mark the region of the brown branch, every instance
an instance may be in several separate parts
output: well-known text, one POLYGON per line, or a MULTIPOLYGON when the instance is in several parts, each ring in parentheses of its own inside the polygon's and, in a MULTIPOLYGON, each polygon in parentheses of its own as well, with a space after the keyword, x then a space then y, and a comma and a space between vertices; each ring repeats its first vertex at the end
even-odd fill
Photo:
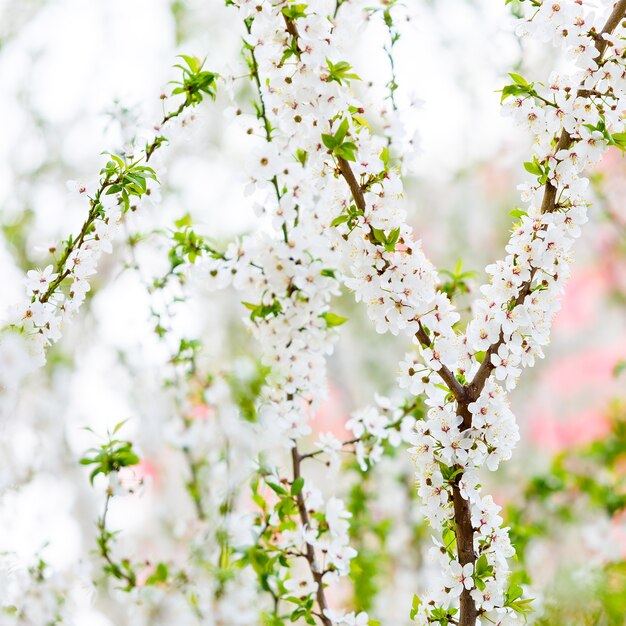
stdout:
POLYGON ((348 185, 358 210, 364 213, 366 208, 366 205, 363 191, 354 174, 349 164, 349 162, 341 157, 337 157, 338 166, 341 173, 348 185))
POLYGON ((299 47, 297 44, 299 37, 299 33, 296 26, 294 22, 290 19, 283 13, 282 13, 286 26, 288 33, 293 37, 296 42, 296 48, 299 52, 299 47))
MULTIPOLYGON (((453 486, 453 502, 454 508, 457 551, 459 562, 463 566, 469 563, 475 564, 476 560, 473 537, 474 531, 471 520, 470 506, 469 501, 462 496, 457 482, 453 486)), ((459 626, 474 626, 478 615, 478 610, 469 590, 464 587, 460 597, 460 607, 459 626)))
MULTIPOLYGON (((462 497, 458 485, 463 474, 459 474, 453 487, 453 499, 455 519, 455 529, 458 559, 461 565, 477 562, 474 551, 474 530, 471 520, 470 502, 462 497)), ((474 401, 480 396, 487 380, 495 367, 491 361, 491 356, 495 354, 504 341, 504 336, 501 331, 498 341, 490 346, 478 371, 467 388, 467 399, 458 402, 457 414, 463 417, 462 431, 472 426, 472 417, 468 407, 469 402, 474 401)), ((469 590, 463 588, 460 599, 460 607, 459 626, 475 626, 478 615, 478 610, 469 590)), ((626 14, 626 0, 620 0, 615 6, 611 15, 602 30, 602 34, 611 34, 626 14)), ((550 213, 557 209, 557 188, 547 181, 541 206, 542 213, 550 213)), ((515 301, 515 306, 519 306, 532 291, 532 283, 536 271, 533 267, 529 280, 522 285, 515 301)), ((571 136, 563 129, 556 146, 555 153, 570 146, 572 142, 571 136)), ((607 47, 607 41, 600 35, 595 40, 598 61, 600 61, 607 47)), ((582 95, 580 89, 577 95, 582 95)))
POLYGON ((600 60, 606 50, 608 43, 601 35, 610 34, 615 30, 626 14, 626 0, 619 0, 614 6, 613 11, 606 22, 600 35, 596 37, 595 46, 598 52, 597 60, 600 60))
MULTIPOLYGON (((363 190, 361 186, 356 179, 348 161, 341 157, 337 157, 338 166, 341 173, 349 187, 353 198, 358 210, 364 213, 366 208, 363 190)), ((466 392, 464 387, 458 381, 452 372, 443 364, 438 373, 444 381, 456 399, 461 400, 465 398, 466 392)), ((433 343, 418 319, 419 329, 415 335, 422 345, 426 347, 431 347, 433 343)))
MULTIPOLYGON (((316 561, 314 549, 307 541, 305 556, 312 574, 314 580, 317 584, 317 601, 320 611, 320 618, 325 626, 333 626, 331 620, 324 614, 328 606, 325 596, 323 581, 323 572, 321 572, 316 561)), ((302 526, 310 528, 310 522, 303 495, 302 490, 296 496, 297 505, 302 526)), ((302 458, 294 441, 294 446, 292 450, 293 478, 294 482, 301 477, 301 462, 302 458)))
MULTIPOLYGON (((488 349, 482 364, 469 386, 469 394, 473 401, 479 397, 489 376, 495 367, 491 362, 491 355, 495 354, 504 340, 502 333, 497 341, 488 349)), ((595 44, 598 53, 596 57, 599 63, 609 43, 601 35, 612 33, 626 14, 626 0, 618 0, 600 35, 596 35, 595 44)), ((540 211, 544 214, 554 212, 557 207, 557 189, 549 180, 546 184, 540 211)), ((515 301, 515 306, 522 304, 527 296, 532 292, 532 282, 536 270, 533 269, 530 279, 521 286, 519 294, 515 301)), ((567 131, 563 130, 556 145, 554 153, 568 148, 573 140, 567 131)), ((585 90, 579 89, 576 95, 583 95, 585 90)))
MULTIPOLYGON (((442 364, 440 369, 437 372, 444 381, 454 396, 456 400, 460 402, 466 399, 467 392, 465 387, 459 382, 449 368, 442 364)), ((418 319, 419 329, 415 335, 422 345, 427 348, 431 347, 433 343, 419 320, 418 319)))

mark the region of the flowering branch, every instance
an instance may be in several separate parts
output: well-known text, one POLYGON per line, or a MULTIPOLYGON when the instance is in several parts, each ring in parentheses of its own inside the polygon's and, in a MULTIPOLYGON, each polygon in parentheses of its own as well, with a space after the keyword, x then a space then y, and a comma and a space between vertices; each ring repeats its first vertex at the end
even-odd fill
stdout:
MULTIPOLYGON (((102 170, 99 186, 89 199, 89 213, 78 235, 69 237, 58 260, 41 271, 32 270, 28 272, 27 281, 28 302, 18 307, 18 320, 7 327, 31 338, 34 347, 35 358, 41 365, 45 360, 45 347, 60 338, 60 327, 63 319, 78 310, 90 288, 87 277, 95 273, 100 254, 113 250, 110 241, 125 212, 135 208, 130 203, 150 194, 149 181, 158 182, 155 171, 147 165, 155 151, 168 141, 163 135, 157 135, 152 141, 146 144, 137 157, 124 155, 120 156, 112 154, 102 170), (72 278, 67 294, 61 293, 59 288, 72 278)), ((178 65, 184 75, 172 91, 172 95, 182 94, 186 97, 177 109, 164 115, 159 130, 166 124, 181 115, 185 109, 195 106, 202 101, 205 95, 215 98, 215 83, 218 75, 203 69, 203 64, 198 58, 182 55, 186 66, 178 65)), ((87 194, 87 188, 79 188, 80 194, 87 194)))

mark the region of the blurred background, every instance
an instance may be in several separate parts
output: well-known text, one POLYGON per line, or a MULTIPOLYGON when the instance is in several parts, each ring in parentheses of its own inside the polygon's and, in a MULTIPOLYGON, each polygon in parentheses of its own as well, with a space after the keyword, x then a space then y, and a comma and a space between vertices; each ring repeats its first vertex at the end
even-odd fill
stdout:
MULTIPOLYGON (((5 610, 0 623, 118 626, 133 624, 257 623, 255 617, 200 622, 167 593, 124 594, 103 584, 95 536, 104 496, 101 484, 92 489, 80 459, 114 425, 127 419, 123 432, 141 451, 142 494, 121 497, 111 512, 112 526, 121 530, 119 548, 135 561, 176 560, 197 534, 188 482, 195 469, 210 475, 212 427, 221 420, 220 436, 252 411, 264 373, 241 317, 246 315, 235 292, 209 293, 201 284, 154 286, 170 269, 171 232, 186 214, 201 234, 223 243, 254 228, 254 209, 244 196, 241 166, 247 149, 229 123, 230 91, 240 100, 253 97, 246 83, 235 81, 217 99, 196 109, 194 125, 165 148, 156 167, 163 186, 152 204, 128 215, 113 254, 104 257, 86 305, 49 354, 47 367, 31 378, 12 411, 0 420, 0 548, 7 571, 19 571, 23 605, 5 610), (203 425, 190 452, 189 425, 200 414, 203 425), (176 380, 184 360, 185 394, 176 380)), ((537 599, 538 617, 546 624, 622 624, 626 608, 626 374, 619 371, 626 356, 626 165, 620 153, 609 152, 592 179, 594 203, 546 359, 527 373, 511 399, 523 436, 515 457, 489 480, 488 488, 505 512, 521 554, 512 569, 537 599)), ((206 67, 227 77, 246 74, 240 56, 242 30, 235 13, 220 0, 0 0, 0 311, 18 300, 25 270, 49 264, 48 248, 78 228, 86 212, 85 200, 68 192, 67 180, 96 184, 107 151, 118 150, 162 117, 160 94, 169 91, 177 53, 206 57, 206 67)), ((405 165, 409 218, 435 265, 451 271, 462 258, 469 292, 461 302, 465 307, 485 277, 484 266, 501 256, 515 209, 532 138, 500 114, 500 94, 509 71, 520 71, 531 80, 544 81, 557 63, 550 49, 519 41, 515 34, 515 2, 505 6, 502 0, 408 0, 392 8, 400 38, 394 47, 400 107, 419 134, 418 149, 405 165)), ((414 497, 409 457, 401 450, 364 475, 355 467, 352 480, 334 487, 346 497, 371 499, 371 514, 354 517, 354 541, 361 551, 353 566, 352 585, 338 601, 369 612, 384 624, 407 624, 412 595, 428 571, 423 559, 430 542, 414 497)), ((341 298, 336 311, 349 318, 330 363, 329 397, 318 413, 315 430, 341 433, 351 411, 372 402, 375 394, 393 394, 395 367, 407 348, 398 338, 377 335, 363 312, 348 295, 341 298)), ((375 12, 351 59, 371 99, 383 101, 390 68, 385 50, 389 34, 379 12, 375 12)), ((206 537, 198 544, 210 554, 206 537)))

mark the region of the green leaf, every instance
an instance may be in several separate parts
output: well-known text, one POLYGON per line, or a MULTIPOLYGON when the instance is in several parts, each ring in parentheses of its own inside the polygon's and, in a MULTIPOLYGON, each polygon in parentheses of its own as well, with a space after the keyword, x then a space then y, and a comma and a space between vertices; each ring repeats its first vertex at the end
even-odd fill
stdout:
POLYGON ((416 616, 422 603, 421 599, 415 594, 414 594, 412 602, 412 606, 410 614, 410 618, 411 620, 415 619, 416 616))
POLYGON ((290 491, 292 496, 296 496, 301 492, 304 485, 304 478, 302 477, 297 477, 292 484, 290 491))
POLYGON ((347 222, 350 218, 351 217, 347 214, 342 214, 332 220, 330 225, 332 226, 330 227, 335 227, 343 223, 347 222))
POLYGON ((274 300, 273 304, 267 305, 261 304, 255 304, 247 302, 242 302, 243 305, 251 311, 250 319, 254 321, 258 317, 265 318, 271 315, 277 315, 282 310, 282 306, 278 300, 274 300))
POLYGON ((267 484, 276 494, 281 495, 287 495, 287 491, 281 486, 275 483, 271 482, 267 482, 267 484))
POLYGON ((446 527, 443 531, 442 536, 443 544, 446 551, 452 557, 456 549, 456 535, 454 529, 450 527, 446 527))
POLYGON ((543 170, 541 166, 535 157, 532 162, 524 162, 524 167, 526 171, 534 175, 539 176, 543 175, 543 170))
POLYGON ((514 73, 509 73, 509 75, 514 81, 517 85, 524 86, 529 86, 529 84, 521 75, 514 73))
POLYGON ((322 141, 325 147, 332 151, 338 144, 338 143, 333 135, 326 134, 322 134, 322 141))
POLYGON ((295 156, 296 160, 304 166, 305 165, 308 158, 308 154, 305 150, 299 149, 296 152, 295 156))
POLYGON ((523 593, 522 587, 518 585, 514 585, 509 588, 507 595, 507 601, 514 601, 521 597, 523 593))
POLYGON ((616 377, 620 376, 622 373, 626 372, 626 360, 620 360, 615 366, 613 370, 613 376, 616 377))
POLYGON ((282 12, 285 17, 292 21, 297 19, 307 17, 305 12, 307 8, 307 4, 301 3, 299 4, 292 4, 282 8, 282 12))
POLYGON ((611 136, 611 143, 623 151, 626 151, 626 133, 616 133, 611 136))
POLYGON ((326 58, 328 69, 328 82, 336 82, 341 85, 342 85, 344 81, 348 84, 351 79, 360 80, 359 76, 357 74, 350 72, 352 68, 350 64, 344 61, 340 61, 336 64, 327 59, 326 58))
POLYGON ((527 94, 530 92, 529 88, 518 85, 506 85, 501 91, 502 94, 501 99, 501 103, 510 96, 515 96, 527 94))
POLYGON ((493 567, 489 565, 486 555, 482 554, 477 560, 475 566, 475 576, 479 578, 483 578, 492 575, 493 571, 493 567))
POLYGON ((334 137, 337 142, 337 144, 341 144, 346 136, 349 129, 349 122, 347 118, 344 118, 341 123, 336 132, 334 137))
POLYGON ((385 170, 387 170, 389 166, 389 151, 387 146, 384 146, 382 150, 380 156, 380 158, 385 168, 385 170))
POLYGON ((395 250, 395 246, 399 238, 400 234, 400 227, 392 230, 387 237, 387 242, 385 246, 389 251, 395 250))
POLYGON ((513 217, 518 219, 522 217, 527 216, 527 212, 519 208, 509 211, 509 215, 513 217))
POLYGON ((166 583, 168 576, 168 568, 165 563, 159 562, 155 569, 154 573, 149 576, 146 581, 145 585, 152 585, 160 583, 166 583))
POLYGON ((177 55, 184 60, 187 64, 191 73, 195 74, 200 70, 202 66, 202 62, 196 57, 189 56, 187 55, 181 54, 177 55))
POLYGON ((342 158, 347 161, 356 162, 356 152, 358 148, 354 143, 350 142, 346 142, 334 148, 334 152, 338 157, 342 158))
POLYGON ((328 328, 339 326, 345 323, 349 319, 338 315, 332 312, 326 312, 319 316, 324 319, 328 328))

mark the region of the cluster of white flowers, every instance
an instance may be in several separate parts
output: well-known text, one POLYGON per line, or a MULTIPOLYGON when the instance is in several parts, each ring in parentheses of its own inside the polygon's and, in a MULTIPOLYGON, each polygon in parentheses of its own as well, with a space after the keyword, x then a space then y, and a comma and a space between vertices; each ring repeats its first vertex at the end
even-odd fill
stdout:
MULTIPOLYGON (((337 96, 337 88, 355 76, 337 72, 338 50, 330 44, 317 64, 326 80, 324 106, 319 106, 318 93, 323 90, 301 91, 296 104, 298 117, 305 121, 311 105, 315 106, 315 124, 325 147, 328 176, 345 178, 345 190, 335 187, 340 212, 333 224, 346 243, 352 277, 344 281, 366 305, 378 332, 407 333, 419 347, 421 359, 409 354, 401 366, 400 385, 415 394, 425 394, 430 408, 427 419, 417 425, 415 453, 420 489, 428 515, 435 527, 459 533, 453 502, 457 490, 471 511, 472 557, 464 563, 459 551, 442 548, 446 565, 444 585, 421 605, 416 618, 427 624, 454 608, 455 598, 465 591, 470 593, 478 613, 497 623, 517 619, 506 594, 507 559, 513 552, 497 508, 488 496, 481 498, 477 470, 484 465, 493 470, 510 456, 519 434, 504 390, 496 381, 512 390, 522 367, 532 365, 549 338, 550 324, 568 275, 569 251, 587 217, 583 195, 587 182, 580 174, 584 168, 597 162, 610 143, 623 144, 623 50, 620 35, 599 35, 606 15, 591 15, 583 2, 546 3, 528 23, 540 33, 557 33, 555 40, 577 64, 572 72, 554 77, 541 93, 519 75, 513 75, 516 84, 503 93, 513 102, 511 108, 536 134, 536 153, 526 170, 537 175, 537 183, 522 190, 528 204, 507 246, 508 258, 487 267, 492 283, 483 287, 466 334, 458 335, 454 328, 460 317, 446 295, 438 290, 439 278, 406 224, 404 212, 397 206, 403 189, 397 173, 389 168, 384 142, 372 136, 362 119, 368 117, 363 105, 353 97, 345 103, 346 88, 337 96), (598 51, 604 39, 609 44, 601 60, 598 51)), ((376 409, 368 409, 353 418, 357 438, 368 430, 375 434, 385 427, 376 409)), ((316 13, 310 4, 306 16, 291 20, 289 25, 300 33, 325 32, 310 25, 316 13)), ((325 23, 328 43, 340 37, 325 23)), ((304 74, 316 60, 314 56, 299 73, 304 74)), ((372 447, 373 457, 379 456, 379 447, 372 447)), ((299 60, 306 57, 308 39, 299 60)))
POLYGON ((416 419, 410 413, 414 406, 406 400, 402 407, 398 399, 394 399, 375 394, 376 406, 371 406, 352 412, 350 419, 346 424, 346 428, 354 435, 354 451, 359 465, 364 472, 368 467, 380 461, 384 451, 384 445, 387 444, 394 448, 399 447, 403 442, 408 443, 412 440, 416 419))
MULTIPOLYGON (((187 415, 174 434, 176 445, 188 455, 194 473, 200 465, 222 489, 210 493, 212 510, 220 510, 250 473, 258 471, 268 489, 261 495, 254 486, 253 501, 263 509, 253 524, 251 516, 231 510, 217 526, 229 545, 244 546, 248 560, 263 549, 279 564, 264 585, 274 597, 297 605, 291 620, 318 615, 326 625, 366 626, 371 621, 367 613, 342 612, 328 607, 323 589, 348 573, 356 551, 350 545, 349 512, 339 497, 326 498, 301 471, 301 462, 316 454, 299 451, 300 439, 310 434, 313 411, 326 393, 326 362, 343 319, 330 310, 343 282, 364 303, 378 333, 404 334, 416 347, 399 365, 398 385, 409 396, 425 396, 427 415, 416 421, 410 400, 377 397, 377 405, 353 413, 347 425, 354 439, 344 443, 328 432, 316 444, 334 465, 343 446, 352 444, 362 470, 381 460, 385 446, 397 447, 410 440, 424 512, 437 536, 432 560, 440 563, 442 576, 413 606, 417 624, 455 623, 461 610, 473 612, 473 623, 506 625, 519 622, 518 592, 507 588, 508 559, 515 554, 497 504, 480 490, 480 468, 494 470, 511 455, 519 434, 507 397, 523 367, 532 366, 549 339, 550 326, 569 273, 571 248, 587 218, 583 170, 597 163, 609 145, 626 146, 623 116, 626 105, 626 28, 616 20, 609 34, 601 33, 609 8, 594 15, 583 0, 565 0, 537 6, 522 29, 561 47, 572 68, 551 76, 544 86, 513 73, 514 84, 503 89, 505 108, 535 135, 534 155, 525 168, 538 180, 521 188, 526 207, 520 211, 503 259, 487 267, 491 282, 483 287, 465 334, 456 330, 460 317, 409 225, 402 204, 403 188, 394 148, 399 142, 375 136, 367 119, 373 115, 350 87, 359 80, 349 65, 350 43, 366 16, 366 2, 238 0, 235 4, 247 29, 244 52, 259 95, 256 116, 235 109, 234 119, 251 143, 244 174, 265 228, 229 246, 224 254, 210 252, 196 264, 207 282, 219 289, 231 284, 243 295, 250 331, 259 344, 268 375, 260 403, 260 428, 243 425, 227 410, 209 426, 202 415, 187 415), (252 441, 226 457, 222 449, 238 438, 252 441), (280 461, 290 453, 293 471, 287 478, 280 461)), ((76 240, 69 243, 58 266, 27 273, 26 298, 12 313, 11 331, 0 336, 0 390, 12 388, 33 363, 43 363, 47 346, 59 339, 61 323, 82 305, 101 253, 108 252, 122 216, 117 195, 98 194, 91 202, 93 216, 76 240)), ((222 589, 207 586, 195 599, 204 609, 231 623, 256 623, 255 588, 249 570, 243 575, 244 601, 236 619, 228 602, 215 602, 222 589)), ((219 381, 204 395, 202 410, 231 405, 225 381, 219 381)), ((208 562, 219 560, 223 545, 216 541, 208 562)))
MULTIPOLYGON (((245 169, 249 193, 253 193, 258 215, 268 221, 268 228, 228 247, 223 258, 205 258, 200 262, 216 288, 232 284, 241 292, 250 316, 248 325, 261 347, 263 361, 270 369, 260 407, 260 419, 271 428, 274 444, 282 442, 283 449, 295 448, 294 454, 299 455, 298 439, 311 433, 310 419, 317 404, 326 394, 326 357, 332 350, 336 334, 334 328, 345 320, 329 310, 332 299, 339 291, 340 241, 331 228, 334 178, 328 177, 332 185, 319 184, 325 178, 326 154, 320 143, 319 117, 329 119, 349 104, 349 98, 338 84, 327 81, 332 24, 327 18, 329 6, 318 14, 311 5, 298 23, 302 30, 295 34, 286 28, 290 2, 242 2, 236 3, 247 28, 245 55, 259 91, 258 115, 252 116, 237 110, 234 118, 252 143, 245 169)), ((322 582, 327 585, 337 576, 346 576, 355 551, 349 547, 347 512, 342 502, 333 496, 326 502, 307 476, 301 496, 309 518, 299 520, 297 530, 282 535, 280 549, 297 548, 308 553, 310 572, 304 577, 291 577, 288 570, 279 574, 285 591, 299 598, 316 595, 322 582), (326 520, 322 528, 319 523, 320 516, 326 520)), ((271 526, 279 521, 278 504, 268 521, 271 526)), ((336 443, 327 438, 319 443, 324 450, 336 443)), ((333 612, 324 619, 339 623, 341 618, 333 612)), ((276 466, 276 482, 285 482, 276 466)), ((268 462, 277 466, 277 455, 268 462)))
POLYGON ((45 358, 45 349, 61 337, 61 324, 81 307, 90 288, 89 277, 96 273, 98 261, 103 253, 110 253, 112 249, 111 240, 119 229, 122 215, 114 196, 104 196, 101 201, 102 216, 94 221, 93 231, 80 239, 68 256, 63 266, 55 273, 51 264, 44 269, 27 271, 26 290, 27 302, 16 311, 16 319, 20 320, 18 329, 26 334, 35 346, 35 352, 42 365, 45 358), (69 286, 66 293, 51 288, 52 283, 60 276, 68 280, 69 286))
POLYGON ((457 343, 461 348, 452 359, 442 361, 469 382, 466 415, 457 415, 457 408, 439 393, 439 400, 423 382, 431 376, 418 361, 408 357, 409 375, 403 374, 400 383, 415 392, 425 391, 432 407, 425 422, 418 423, 414 454, 418 470, 420 494, 432 523, 447 529, 455 518, 454 486, 470 504, 474 559, 462 564, 445 543, 436 551, 443 561, 444 580, 440 588, 430 593, 419 608, 418 623, 431 623, 434 610, 450 608, 454 597, 469 591, 479 615, 478 623, 512 624, 518 620, 505 586, 508 571, 506 559, 514 553, 498 509, 489 496, 480 497, 478 469, 485 465, 492 470, 509 457, 519 435, 501 383, 509 390, 515 387, 522 367, 532 366, 549 339, 550 326, 569 274, 571 248, 587 218, 584 193, 588 182, 580 173, 597 163, 610 144, 621 142, 624 126, 623 113, 625 102, 623 26, 614 35, 600 34, 608 11, 594 15, 581 0, 565 2, 545 3, 529 19, 526 30, 555 41, 575 63, 572 72, 552 75, 545 88, 529 83, 519 75, 512 75, 515 83, 503 91, 507 106, 517 121, 528 126, 535 135, 535 155, 525 168, 537 176, 537 182, 521 188, 526 206, 507 246, 508 257, 487 267, 492 281, 481 288, 483 297, 473 304, 474 317, 457 343), (603 39, 609 43, 603 57, 599 57, 603 39))
POLYGON ((114 196, 104 196, 100 203, 102 214, 93 224, 93 231, 80 237, 56 272, 51 264, 40 270, 28 270, 25 282, 25 295, 22 301, 9 309, 6 324, 0 335, 0 361, 3 365, 0 375, 0 412, 8 412, 12 404, 14 395, 24 377, 45 363, 46 348, 60 339, 62 323, 74 314, 82 304, 90 288, 89 279, 96 271, 96 266, 102 253, 111 251, 111 239, 120 226, 121 214, 114 196), (68 286, 65 292, 57 288, 61 281, 67 281, 68 286))
POLYGON ((162 128, 167 125, 169 135, 178 134, 189 122, 189 115, 182 115, 186 102, 176 113, 166 116, 162 125, 134 133, 145 142, 141 148, 130 144, 124 160, 113 155, 101 172, 100 184, 97 188, 69 180, 67 186, 71 195, 89 204, 89 213, 78 235, 69 237, 60 247, 50 247, 50 253, 57 256, 55 264, 49 264, 43 269, 28 270, 24 281, 25 293, 23 298, 6 312, 0 328, 0 398, 0 414, 11 408, 14 393, 25 376, 45 364, 47 348, 61 339, 62 325, 79 310, 91 288, 89 280, 95 274, 102 254, 112 253, 112 243, 121 228, 124 205, 130 206, 130 198, 136 206, 150 198, 153 202, 158 198, 157 181, 153 171, 146 164, 155 151, 166 143, 162 128))

